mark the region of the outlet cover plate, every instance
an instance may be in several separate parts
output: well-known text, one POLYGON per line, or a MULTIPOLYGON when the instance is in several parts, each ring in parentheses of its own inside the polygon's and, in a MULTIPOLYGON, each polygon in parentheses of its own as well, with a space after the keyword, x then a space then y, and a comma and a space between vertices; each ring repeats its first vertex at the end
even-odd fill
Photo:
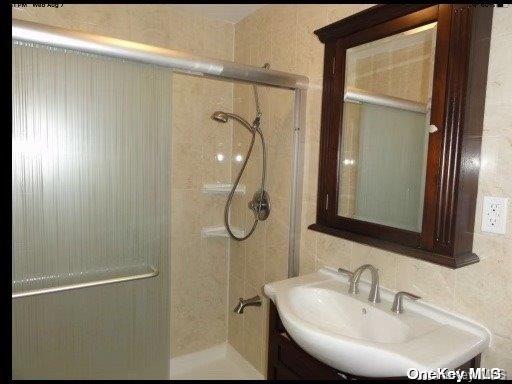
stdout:
POLYGON ((505 234, 506 230, 507 216, 507 212, 508 198, 484 196, 483 202, 482 225, 482 231, 485 232, 500 234, 505 234))

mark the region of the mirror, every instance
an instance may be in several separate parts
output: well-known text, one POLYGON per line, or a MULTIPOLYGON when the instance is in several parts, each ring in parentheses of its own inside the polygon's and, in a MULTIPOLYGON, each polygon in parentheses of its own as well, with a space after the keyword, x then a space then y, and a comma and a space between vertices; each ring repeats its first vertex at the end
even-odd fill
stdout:
POLYGON ((421 233, 429 130, 434 131, 436 127, 430 125, 430 103, 431 99, 437 23, 431 23, 397 34, 347 49, 346 54, 344 92, 342 103, 341 140, 339 157, 338 190, 338 215, 345 217, 421 233))

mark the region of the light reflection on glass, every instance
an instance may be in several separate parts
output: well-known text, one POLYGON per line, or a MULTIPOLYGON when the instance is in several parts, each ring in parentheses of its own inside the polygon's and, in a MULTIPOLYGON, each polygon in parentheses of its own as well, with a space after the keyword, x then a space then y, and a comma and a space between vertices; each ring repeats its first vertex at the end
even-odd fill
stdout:
POLYGON ((40 142, 31 141, 23 140, 18 140, 14 139, 12 143, 12 151, 13 155, 20 154, 26 156, 35 156, 42 155, 45 151, 45 146, 40 142))

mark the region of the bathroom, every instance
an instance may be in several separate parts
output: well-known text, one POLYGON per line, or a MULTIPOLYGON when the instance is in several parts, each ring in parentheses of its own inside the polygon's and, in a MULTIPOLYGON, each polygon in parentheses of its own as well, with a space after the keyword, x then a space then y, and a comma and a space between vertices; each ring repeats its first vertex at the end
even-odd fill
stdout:
POLYGON ((408 376, 407 370, 491 368, 498 377, 512 377, 512 214, 507 215, 512 188, 512 6, 329 4, 59 4, 57 8, 15 4, 12 8, 12 379, 312 379, 408 376), (372 346, 383 367, 368 365, 366 345, 372 346), (392 129, 414 125, 422 130, 421 136, 392 129), (427 335, 450 337, 451 348, 427 335), (420 43, 422 51, 392 55, 420 43), (416 355, 424 342, 433 352, 416 355), (373 335, 378 330, 397 339, 373 335))

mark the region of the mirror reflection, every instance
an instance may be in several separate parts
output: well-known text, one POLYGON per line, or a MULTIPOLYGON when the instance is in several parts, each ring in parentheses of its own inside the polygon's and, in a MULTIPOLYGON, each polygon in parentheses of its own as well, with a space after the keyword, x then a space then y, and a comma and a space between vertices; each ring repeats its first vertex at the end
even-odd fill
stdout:
POLYGON ((416 232, 421 232, 428 141, 430 114, 430 107, 435 50, 436 22, 348 49, 346 56, 345 85, 343 101, 342 128, 339 162, 338 215, 416 232))

